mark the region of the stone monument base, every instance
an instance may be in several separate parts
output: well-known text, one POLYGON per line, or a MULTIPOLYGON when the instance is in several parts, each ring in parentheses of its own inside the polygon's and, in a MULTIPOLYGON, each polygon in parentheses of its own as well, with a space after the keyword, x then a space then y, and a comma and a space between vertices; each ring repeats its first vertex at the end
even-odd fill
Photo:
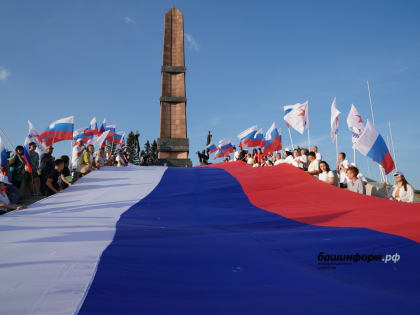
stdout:
POLYGON ((189 138, 159 138, 157 142, 158 156, 158 161, 159 165, 163 165, 166 163, 167 166, 184 167, 192 167, 192 163, 190 159, 188 159, 189 143, 189 138))
POLYGON ((158 165, 165 165, 171 167, 192 167, 192 161, 189 159, 158 159, 158 165))

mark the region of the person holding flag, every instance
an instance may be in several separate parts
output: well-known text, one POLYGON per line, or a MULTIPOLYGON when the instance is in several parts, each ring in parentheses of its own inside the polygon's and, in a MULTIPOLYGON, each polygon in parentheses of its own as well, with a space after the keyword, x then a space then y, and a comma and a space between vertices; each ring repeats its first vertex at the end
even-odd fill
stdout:
POLYGON ((11 173, 11 180, 13 185, 18 189, 20 189, 24 179, 25 170, 25 166, 29 166, 30 171, 30 165, 26 160, 25 162, 24 153, 24 147, 20 145, 18 145, 15 149, 15 150, 14 154, 10 157, 9 162, 9 170, 11 173))
POLYGON ((32 195, 37 196, 41 195, 40 192, 40 176, 39 165, 40 159, 39 154, 36 152, 37 148, 37 144, 35 142, 31 142, 27 145, 25 139, 24 149, 28 151, 29 159, 32 171, 33 172, 25 172, 25 178, 26 182, 31 189, 32 195))

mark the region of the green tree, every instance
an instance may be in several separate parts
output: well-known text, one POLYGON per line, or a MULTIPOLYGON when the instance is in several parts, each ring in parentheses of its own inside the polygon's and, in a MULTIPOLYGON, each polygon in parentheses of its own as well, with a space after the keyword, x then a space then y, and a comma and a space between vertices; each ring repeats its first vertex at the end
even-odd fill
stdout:
POLYGON ((139 152, 137 152, 136 138, 134 132, 132 131, 131 130, 127 137, 126 146, 130 155, 130 159, 129 162, 136 165, 139 165, 139 152))

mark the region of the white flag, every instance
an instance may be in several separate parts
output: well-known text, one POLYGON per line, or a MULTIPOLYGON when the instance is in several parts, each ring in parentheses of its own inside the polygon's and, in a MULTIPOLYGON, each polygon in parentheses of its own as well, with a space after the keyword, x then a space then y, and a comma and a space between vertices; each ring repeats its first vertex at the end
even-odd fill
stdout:
POLYGON ((309 127, 308 108, 308 101, 306 101, 306 102, 302 104, 298 103, 294 105, 290 105, 284 106, 285 113, 284 120, 297 131, 302 134, 303 134, 305 129, 309 127))
POLYGON ((96 147, 100 148, 108 135, 110 131, 111 130, 107 130, 99 136, 95 136, 87 142, 87 146, 88 145, 92 144, 95 148, 96 147))
POLYGON ((35 143, 37 147, 36 152, 40 155, 44 153, 46 149, 46 147, 40 140, 39 135, 33 124, 28 120, 29 129, 28 131, 28 135, 25 140, 24 143, 25 146, 29 144, 30 142, 34 142, 35 143))
POLYGON ((354 105, 352 103, 350 111, 348 115, 347 120, 348 127, 352 133, 352 142, 355 143, 357 142, 360 136, 364 129, 363 122, 361 116, 358 112, 354 105))
POLYGON ((336 136, 338 132, 338 116, 342 113, 337 109, 336 104, 336 98, 334 98, 334 99, 331 106, 331 138, 333 143, 335 142, 336 136))

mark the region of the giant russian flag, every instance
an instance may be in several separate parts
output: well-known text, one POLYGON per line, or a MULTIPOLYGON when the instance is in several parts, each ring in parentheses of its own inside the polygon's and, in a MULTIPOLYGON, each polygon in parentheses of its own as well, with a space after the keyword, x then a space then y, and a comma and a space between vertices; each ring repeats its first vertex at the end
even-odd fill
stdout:
POLYGON ((44 144, 48 146, 60 141, 67 140, 73 140, 74 119, 74 115, 69 117, 63 118, 51 123, 47 129, 38 136, 44 144))
POLYGON ((394 161, 393 160, 383 138, 372 124, 367 120, 366 126, 355 144, 355 146, 360 153, 371 158, 376 162, 380 164, 384 169, 386 174, 390 173, 395 167, 394 161))
POLYGON ((271 126, 266 133, 265 140, 264 152, 265 154, 272 153, 274 152, 282 149, 282 146, 281 135, 279 131, 276 127, 274 121, 271 126))
POLYGON ((31 205, 26 210, 13 212, 0 217, 0 246, 2 253, 0 265, 0 306, 3 314, 221 314, 372 314, 377 313, 416 314, 420 308, 420 275, 418 271, 420 258, 420 205, 397 202, 353 193, 322 182, 290 165, 283 164, 273 167, 253 168, 241 162, 215 164, 211 167, 186 168, 146 167, 104 168, 85 176, 63 192, 31 205))

